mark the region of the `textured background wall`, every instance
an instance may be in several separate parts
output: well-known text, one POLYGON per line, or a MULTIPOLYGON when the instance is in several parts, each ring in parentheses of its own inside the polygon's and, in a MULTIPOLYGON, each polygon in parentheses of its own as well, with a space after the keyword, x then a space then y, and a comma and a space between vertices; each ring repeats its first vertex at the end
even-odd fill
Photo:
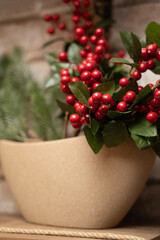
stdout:
MULTIPOLYGON (((53 13, 57 12, 63 15, 64 20, 68 19, 69 10, 66 5, 62 4, 60 0, 0 0, 0 55, 11 50, 15 45, 22 46, 26 51, 26 56, 29 61, 30 67, 36 78, 41 80, 47 77, 49 69, 47 64, 45 63, 44 56, 45 51, 49 51, 49 48, 44 51, 41 50, 42 44, 50 38, 45 32, 46 24, 42 21, 41 16, 45 13, 53 13)), ((111 32, 112 32, 111 39, 110 39, 112 46, 116 49, 123 48, 118 33, 119 30, 131 31, 144 38, 144 31, 147 24, 151 21, 155 21, 160 22, 160 18, 159 14, 160 4, 160 0, 115 0, 113 3, 113 18, 117 21, 111 32)), ((129 215, 130 219, 135 219, 135 217, 141 220, 148 219, 160 222, 160 210, 159 206, 160 198, 160 186, 159 182, 160 176, 160 159, 155 165, 151 177, 157 180, 144 187, 144 191, 129 215)), ((13 201, 10 193, 1 173, 0 171, 0 212, 17 212, 17 208, 13 201)), ((154 76, 150 73, 143 80, 148 82, 154 76)), ((61 44, 58 44, 53 47, 60 50, 61 44)), ((63 33, 59 33, 61 36, 63 33)))

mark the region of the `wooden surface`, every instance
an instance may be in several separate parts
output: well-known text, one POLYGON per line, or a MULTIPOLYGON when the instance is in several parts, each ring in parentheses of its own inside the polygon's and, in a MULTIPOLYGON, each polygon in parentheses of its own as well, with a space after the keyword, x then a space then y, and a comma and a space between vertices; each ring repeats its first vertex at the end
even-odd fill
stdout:
MULTIPOLYGON (((131 235, 131 239, 133 240, 134 238, 133 236, 141 237, 145 240, 149 240, 153 239, 160 240, 160 226, 140 226, 120 227, 111 229, 103 230, 93 230, 67 229, 57 228, 49 226, 46 226, 34 224, 29 223, 22 219, 22 217, 13 215, 0 215, 0 228, 3 227, 12 228, 12 229, 16 228, 21 229, 31 229, 52 230, 68 230, 76 232, 91 232, 104 233, 108 233, 126 235, 131 235)), ((4 233, 0 233, 0 240, 21 240, 25 239, 30 240, 50 240, 48 239, 57 240, 61 240, 70 239, 77 240, 81 238, 78 238, 74 237, 50 236, 35 235, 27 234, 22 234, 4 233)))

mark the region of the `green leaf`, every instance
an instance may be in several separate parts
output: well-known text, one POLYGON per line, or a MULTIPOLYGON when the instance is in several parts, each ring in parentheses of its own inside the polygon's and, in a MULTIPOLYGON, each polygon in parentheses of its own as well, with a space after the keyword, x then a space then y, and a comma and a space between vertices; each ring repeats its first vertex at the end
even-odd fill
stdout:
POLYGON ((160 48, 160 25, 155 22, 150 22, 152 23, 149 23, 146 29, 146 33, 147 39, 153 43, 156 43, 160 48))
POLYGON ((139 64, 135 63, 131 63, 128 61, 124 59, 120 58, 111 58, 110 62, 113 63, 120 63, 128 65, 132 67, 139 67, 139 64))
POLYGON ((157 136, 157 129, 156 124, 152 124, 148 122, 145 116, 144 116, 135 122, 128 128, 131 134, 140 135, 140 136, 149 137, 153 137, 157 136))
POLYGON ((95 118, 91 118, 91 129, 94 136, 97 132, 99 128, 99 123, 95 118))
POLYGON ((63 112, 69 112, 69 114, 71 114, 76 113, 75 108, 71 105, 64 102, 62 102, 62 101, 57 99, 56 101, 58 105, 63 112))
POLYGON ((101 131, 98 131, 94 136, 92 132, 92 131, 89 127, 85 126, 84 129, 84 133, 88 143, 95 154, 97 154, 101 149, 103 145, 103 140, 101 131))
POLYGON ((138 38, 135 34, 131 33, 132 43, 133 43, 132 48, 133 55, 133 59, 135 63, 139 63, 139 62, 141 55, 141 44, 138 38))
POLYGON ((65 38, 61 37, 53 39, 49 41, 48 41, 42 45, 42 49, 48 46, 49 46, 54 43, 60 41, 65 41, 65 38))
POLYGON ((105 28, 114 24, 116 21, 112 19, 105 19, 96 24, 95 28, 99 28, 100 27, 105 28))
POLYGON ((133 59, 133 55, 132 42, 131 33, 130 32, 120 31, 120 36, 123 43, 130 57, 133 59))
POLYGON ((103 135, 104 142, 107 147, 113 147, 117 146, 121 144, 127 140, 128 134, 127 128, 124 122, 124 121, 117 120, 113 120, 109 122, 104 126, 103 135))
POLYGON ((45 88, 49 88, 54 86, 57 85, 55 86, 59 85, 60 81, 60 75, 57 73, 53 74, 53 75, 47 82, 45 86, 45 88))
POLYGON ((57 55, 53 53, 49 53, 51 54, 47 54, 46 53, 45 58, 48 63, 48 64, 53 65, 55 61, 60 61, 58 59, 58 55, 57 55))
POLYGON ((68 56, 68 58, 71 62, 76 63, 80 63, 82 59, 79 53, 80 53, 80 51, 82 48, 79 44, 74 43, 70 44, 70 45, 67 52, 68 56))
POLYGON ((123 112, 119 112, 111 110, 109 112, 108 110, 107 116, 112 119, 120 118, 121 117, 132 112, 132 111, 123 112))
POLYGON ((100 67, 101 67, 103 72, 105 73, 103 74, 108 73, 109 63, 107 59, 105 58, 104 58, 101 63, 100 67))
POLYGON ((151 142, 146 138, 142 136, 139 136, 133 133, 131 133, 131 136, 134 141, 139 149, 142 150, 149 148, 151 146, 151 142))
POLYGON ((93 92, 99 92, 103 94, 110 94, 112 96, 115 90, 115 82, 113 81, 107 81, 109 82, 105 82, 101 84, 93 90, 95 91, 93 92))
POLYGON ((123 96, 129 91, 131 90, 137 93, 138 91, 138 86, 136 81, 132 79, 131 79, 128 85, 117 92, 116 91, 113 95, 113 99, 116 101, 121 101, 123 96))
POLYGON ((148 95, 152 93, 152 90, 150 86, 148 85, 144 87, 137 96, 135 100, 131 106, 129 107, 132 108, 139 103, 143 101, 141 100, 144 100, 148 95))
POLYGON ((83 84, 83 83, 79 81, 77 82, 73 82, 69 83, 69 87, 71 91, 78 100, 79 101, 83 104, 87 106, 88 107, 89 107, 88 100, 88 99, 90 96, 90 94, 86 85, 87 84, 83 84))

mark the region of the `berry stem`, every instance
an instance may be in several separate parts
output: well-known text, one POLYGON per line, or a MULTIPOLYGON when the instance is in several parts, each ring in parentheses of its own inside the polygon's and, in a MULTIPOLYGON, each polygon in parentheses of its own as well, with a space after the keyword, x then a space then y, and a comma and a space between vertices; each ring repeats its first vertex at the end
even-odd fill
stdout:
POLYGON ((71 136, 71 137, 75 137, 78 136, 81 130, 80 127, 79 129, 75 129, 72 135, 71 136))
POLYGON ((67 138, 67 133, 68 125, 68 121, 69 113, 67 112, 65 112, 64 125, 64 138, 67 138))
POLYGON ((156 88, 160 86, 160 81, 158 81, 151 89, 154 91, 156 88))

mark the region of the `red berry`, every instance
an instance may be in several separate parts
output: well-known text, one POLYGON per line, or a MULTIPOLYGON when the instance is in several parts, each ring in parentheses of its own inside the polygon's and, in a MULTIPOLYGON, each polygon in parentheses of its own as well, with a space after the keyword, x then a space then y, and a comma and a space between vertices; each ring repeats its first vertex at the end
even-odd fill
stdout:
POLYGON ((47 14, 43 16, 44 21, 48 21, 47 22, 52 20, 52 16, 49 14, 47 14))
POLYGON ((101 80, 102 75, 101 72, 97 69, 95 69, 92 73, 92 75, 93 79, 97 81, 101 80))
POLYGON ((150 100, 150 105, 155 108, 159 107, 160 104, 159 99, 155 98, 154 98, 150 100))
POLYGON ((112 99, 109 109, 111 110, 115 110, 116 108, 116 102, 113 100, 112 99))
POLYGON ((159 62, 160 60, 160 50, 158 50, 156 54, 156 58, 159 62))
POLYGON ((88 109, 85 105, 81 105, 76 108, 77 113, 83 116, 84 115, 88 113, 88 109))
POLYGON ((96 28, 95 31, 95 35, 98 37, 102 37, 102 36, 104 32, 103 28, 96 28))
POLYGON ((83 35, 80 39, 80 43, 83 45, 87 45, 88 41, 88 36, 87 35, 83 35))
POLYGON ((136 97, 136 93, 132 91, 128 91, 125 95, 126 100, 129 104, 130 103, 134 101, 136 97))
POLYGON ((110 105, 113 100, 111 95, 109 94, 104 94, 102 97, 102 101, 103 103, 108 105, 109 103, 110 105))
POLYGON ((85 26, 83 26, 87 29, 89 29, 93 27, 93 22, 91 21, 86 21, 85 26))
POLYGON ((143 62, 141 62, 139 68, 138 66, 138 71, 143 72, 145 72, 146 71, 148 66, 147 67, 147 63, 143 62))
POLYGON ((139 110, 140 114, 144 114, 148 112, 149 108, 148 110, 148 105, 144 104, 142 104, 141 106, 140 104, 139 110))
POLYGON ((69 0, 61 0, 65 3, 69 3, 71 1, 69 0))
POLYGON ((141 77, 141 73, 137 70, 136 70, 132 72, 132 76, 137 82, 141 77))
POLYGON ((106 53, 105 56, 106 59, 109 60, 112 58, 111 54, 110 53, 106 53))
POLYGON ((82 102, 77 101, 76 103, 75 101, 74 107, 75 109, 82 104, 80 103, 82 102))
POLYGON ((90 123, 90 118, 88 112, 85 116, 85 119, 88 124, 90 123))
POLYGON ((92 35, 90 38, 90 42, 93 44, 96 44, 98 39, 96 35, 92 35))
POLYGON ((52 17, 53 22, 54 21, 58 21, 59 19, 59 14, 54 14, 52 17))
POLYGON ((82 81, 89 81, 91 79, 92 75, 89 71, 83 71, 80 77, 82 81))
POLYGON ((55 29, 55 28, 51 26, 51 28, 50 26, 47 30, 48 33, 52 35, 53 33, 54 35, 55 29))
POLYGON ((77 82, 81 80, 77 77, 72 77, 70 81, 71 82, 77 82))
POLYGON ((158 47, 154 42, 153 44, 149 44, 147 47, 147 51, 149 56, 152 57, 154 57, 158 48, 158 47))
POLYGON ((118 56, 121 58, 123 58, 125 55, 125 51, 121 50, 118 52, 118 56))
POLYGON ((72 123, 72 127, 76 129, 79 129, 82 125, 82 123, 80 122, 78 123, 72 123))
POLYGON ((61 77, 61 83, 65 85, 67 85, 70 81, 70 77, 67 75, 65 75, 61 77))
POLYGON ((60 61, 64 62, 68 62, 68 57, 66 52, 63 51, 59 53, 58 57, 60 61))
POLYGON ((118 103, 117 106, 117 111, 124 112, 126 111, 128 107, 126 102, 122 101, 118 103))
POLYGON ((102 120, 104 117, 105 116, 98 111, 96 111, 95 114, 95 116, 97 120, 102 120))
POLYGON ((152 89, 153 85, 153 84, 149 83, 150 84, 146 84, 149 85, 152 89))
POLYGON ((77 24, 78 22, 79 24, 80 19, 81 18, 77 15, 73 15, 72 20, 73 22, 77 24))
POLYGON ((73 3, 73 5, 76 7, 74 8, 79 8, 80 6, 80 1, 78 0, 74 0, 73 3))
POLYGON ((80 121, 80 116, 77 114, 72 114, 69 119, 71 123, 79 123, 80 121))
MULTIPOLYGON (((156 83, 160 83, 160 79, 156 81, 156 83)), ((160 90, 160 86, 156 87, 160 90)))
POLYGON ((104 52, 104 47, 101 45, 97 45, 95 49, 95 53, 99 55, 102 55, 104 52))
POLYGON ((102 38, 98 40, 97 45, 101 45, 101 46, 105 47, 107 42, 106 41, 106 40, 102 38))
POLYGON ((74 105, 75 101, 76 100, 74 95, 72 93, 70 96, 69 94, 66 98, 66 102, 69 104, 74 105))
POLYGON ((75 34, 79 36, 83 36, 84 34, 84 29, 81 27, 77 27, 75 30, 75 34))
POLYGON ((85 66, 86 70, 92 72, 94 70, 95 66, 95 64, 91 62, 88 62, 85 66))
POLYGON ((154 94, 155 98, 156 98, 160 99, 160 90, 158 89, 157 88, 154 92, 154 94))
POLYGON ((78 67, 78 70, 81 74, 85 69, 85 65, 84 64, 80 64, 78 67))
POLYGON ((109 108, 105 105, 101 105, 98 109, 98 113, 99 112, 103 115, 104 115, 108 112, 109 108))
POLYGON ((148 114, 147 112, 146 119, 151 123, 155 123, 157 121, 158 117, 157 113, 153 112, 149 112, 148 114))
POLYGON ((155 68, 156 64, 154 60, 150 59, 147 61, 147 68, 151 70, 155 68))
POLYGON ((64 85, 61 83, 60 82, 60 87, 63 92, 66 93, 70 93, 70 87, 69 89, 68 85, 64 85))
POLYGON ((67 76, 65 75, 69 76, 70 74, 68 70, 69 69, 61 69, 60 72, 61 77, 62 76, 67 76))
POLYGON ((142 86, 138 86, 138 93, 144 88, 142 86))
POLYGON ((92 98, 94 103, 100 103, 102 100, 102 94, 99 92, 95 92, 94 94, 93 92, 92 98))
POLYGON ((85 47, 85 51, 88 53, 92 51, 92 49, 91 45, 86 45, 85 47))
POLYGON ((92 97, 91 96, 88 100, 88 104, 91 106, 94 106, 95 104, 92 97))
POLYGON ((141 59, 144 60, 148 60, 148 52, 146 48, 142 48, 141 51, 141 59))
POLYGON ((83 18, 87 20, 91 18, 91 16, 89 12, 87 11, 83 13, 83 18))
POLYGON ((58 24, 59 29, 62 30, 66 29, 66 27, 65 23, 62 22, 58 24))
POLYGON ((110 49, 110 47, 109 43, 106 43, 105 49, 106 51, 110 49))
POLYGON ((101 84, 99 83, 94 83, 92 87, 93 92, 94 90, 95 89, 101 84))
POLYGON ((94 60, 97 61, 95 62, 99 64, 102 60, 102 56, 100 55, 95 54, 94 56, 94 60))
POLYGON ((119 80, 119 85, 122 87, 126 87, 128 85, 129 81, 129 79, 124 77, 119 80))
POLYGON ((80 56, 83 58, 86 58, 87 54, 85 50, 83 48, 80 52, 80 56))
POLYGON ((97 111, 97 106, 90 106, 90 109, 93 114, 97 111))
POLYGON ((84 0, 84 5, 85 7, 89 7, 90 5, 90 0, 84 0))

